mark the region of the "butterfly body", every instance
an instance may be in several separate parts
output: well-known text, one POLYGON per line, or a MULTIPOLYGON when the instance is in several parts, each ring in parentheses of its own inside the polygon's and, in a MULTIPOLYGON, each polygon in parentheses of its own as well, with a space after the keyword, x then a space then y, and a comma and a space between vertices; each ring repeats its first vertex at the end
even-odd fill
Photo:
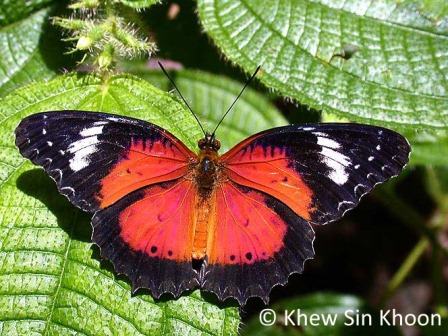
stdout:
POLYGON ((133 290, 148 287, 156 298, 167 291, 178 297, 183 291, 197 287, 214 292, 221 300, 233 296, 242 304, 250 297, 259 296, 266 302, 272 286, 286 283, 290 274, 303 272, 304 261, 313 257, 314 232, 310 224, 324 224, 337 219, 358 204, 361 197, 376 185, 398 174, 408 161, 410 150, 407 140, 397 133, 381 127, 353 124, 327 124, 293 125, 266 130, 247 138, 222 155, 218 154, 220 145, 214 134, 207 134, 199 142, 197 155, 177 138, 159 126, 136 119, 102 113, 79 111, 56 111, 36 114, 25 118, 16 129, 16 144, 24 157, 43 167, 55 181, 61 194, 65 195, 75 206, 92 213, 92 241, 100 247, 102 257, 111 261, 117 272, 126 274, 131 279, 133 290), (192 265, 195 261, 201 261, 199 270, 192 265))
POLYGON ((221 181, 220 166, 218 150, 220 149, 219 141, 207 133, 205 138, 201 139, 198 143, 199 150, 198 157, 199 162, 196 169, 195 179, 200 195, 206 197, 221 181))

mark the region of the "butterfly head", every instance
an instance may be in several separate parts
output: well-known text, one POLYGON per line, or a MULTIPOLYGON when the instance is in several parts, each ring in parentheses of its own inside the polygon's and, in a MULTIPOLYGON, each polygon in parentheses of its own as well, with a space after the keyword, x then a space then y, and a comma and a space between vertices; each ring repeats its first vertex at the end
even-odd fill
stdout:
POLYGON ((215 133, 213 133, 205 132, 205 137, 199 140, 198 142, 198 146, 201 150, 210 149, 217 151, 220 149, 221 145, 219 140, 215 138, 215 133))

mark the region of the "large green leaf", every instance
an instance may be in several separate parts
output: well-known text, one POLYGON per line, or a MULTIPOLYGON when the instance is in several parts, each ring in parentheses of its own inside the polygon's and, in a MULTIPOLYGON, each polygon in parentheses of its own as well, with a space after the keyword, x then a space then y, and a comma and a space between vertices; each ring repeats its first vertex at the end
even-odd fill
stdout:
POLYGON ((73 61, 63 55, 64 47, 60 39, 57 29, 50 25, 50 18, 52 7, 48 6, 50 1, 37 0, 31 1, 19 0, 0 7, 0 49, 2 53, 0 60, 0 98, 15 88, 34 81, 47 80, 56 75, 62 67, 69 68, 73 61))
POLYGON ((427 164, 443 166, 448 166, 448 131, 444 130, 442 131, 424 132, 407 130, 402 133, 410 140, 412 146, 411 163, 418 164, 427 164))
POLYGON ((439 2, 438 13, 433 12, 435 7, 419 1, 392 2, 383 0, 373 2, 365 0, 355 2, 287 0, 270 1, 258 0, 198 0, 199 15, 205 30, 227 57, 240 65, 248 72, 261 63, 264 74, 259 78, 264 84, 313 108, 355 121, 382 125, 402 131, 410 138, 417 158, 425 158, 427 163, 448 163, 447 155, 425 156, 423 152, 429 143, 435 153, 435 148, 444 147, 443 153, 447 151, 446 134, 437 133, 448 131, 448 20, 447 15, 448 3, 439 2), (423 133, 428 134, 433 140, 420 147, 417 140, 423 133), (345 57, 337 56, 343 54, 344 49, 356 52, 345 57))
POLYGON ((2 1, 0 8, 0 27, 4 27, 8 25, 13 25, 18 22, 29 16, 33 13, 45 7, 54 2, 54 0, 16 0, 14 1, 2 1))
POLYGON ((109 263, 100 261, 98 249, 91 244, 90 216, 76 209, 62 196, 57 193, 54 183, 42 170, 35 167, 21 156, 14 145, 14 128, 23 117, 39 111, 63 109, 79 109, 112 112, 152 121, 168 129, 193 148, 201 133, 191 114, 173 97, 137 78, 125 75, 112 76, 106 84, 94 76, 68 75, 58 77, 50 82, 32 84, 9 95, 0 102, 0 194, 0 335, 29 335, 33 334, 56 335, 80 334, 89 335, 229 335, 236 334, 239 323, 238 308, 207 302, 196 291, 175 301, 169 294, 162 300, 154 300, 146 291, 132 297, 129 283, 125 277, 117 277, 109 263))

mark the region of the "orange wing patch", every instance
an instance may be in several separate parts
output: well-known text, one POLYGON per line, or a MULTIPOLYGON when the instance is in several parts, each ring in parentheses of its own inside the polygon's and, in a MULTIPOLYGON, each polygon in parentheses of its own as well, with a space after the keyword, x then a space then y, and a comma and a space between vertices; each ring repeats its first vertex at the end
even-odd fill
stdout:
POLYGON ((101 182, 101 188, 99 194, 100 208, 104 208, 114 203, 126 195, 142 187, 160 182, 176 179, 187 174, 190 169, 190 164, 196 160, 196 155, 183 145, 179 143, 175 145, 166 139, 161 138, 154 141, 146 141, 138 140, 133 142, 129 149, 125 151, 118 162, 101 182))
POLYGON ((283 242, 287 229, 287 225, 281 217, 266 205, 266 200, 260 192, 246 188, 237 186, 230 182, 220 184, 214 196, 217 206, 214 228, 211 232, 211 236, 208 254, 208 264, 251 264, 263 260, 273 258, 275 253, 279 252, 283 246, 283 242))
POLYGON ((281 148, 272 146, 264 147, 259 145, 242 150, 240 145, 238 153, 232 150, 220 157, 221 163, 224 167, 223 172, 229 179, 239 184, 259 190, 271 195, 286 204, 295 212, 303 218, 309 220, 314 209, 312 205, 313 192, 305 183, 299 173, 293 169, 293 161, 287 157, 285 151, 281 148))
POLYGON ((129 245, 132 250, 142 252, 151 257, 164 258, 180 262, 185 261, 191 261, 191 255, 193 240, 195 216, 193 211, 196 203, 196 195, 191 181, 183 179, 171 182, 158 184, 144 189, 138 199, 125 208, 119 213, 118 222, 120 229, 120 237, 129 245))

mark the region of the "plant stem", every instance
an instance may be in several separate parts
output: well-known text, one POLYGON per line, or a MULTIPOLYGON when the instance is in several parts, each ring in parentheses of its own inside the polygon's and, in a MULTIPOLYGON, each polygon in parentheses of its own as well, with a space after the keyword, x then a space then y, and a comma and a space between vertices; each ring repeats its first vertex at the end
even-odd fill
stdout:
POLYGON ((415 246, 393 277, 383 295, 380 302, 381 307, 384 307, 385 304, 390 297, 401 284, 408 275, 429 245, 429 241, 423 236, 415 246))
POLYGON ((432 273, 435 302, 437 306, 437 310, 447 313, 446 308, 448 306, 446 285, 443 278, 443 268, 442 264, 444 257, 448 257, 448 251, 442 247, 437 237, 437 232, 448 222, 448 208, 446 198, 441 190, 440 184, 434 171, 428 168, 427 180, 428 184, 431 188, 431 193, 438 205, 437 210, 426 224, 421 216, 396 196, 392 189, 386 189, 382 193, 382 201, 387 204, 391 211, 414 229, 421 233, 422 236, 392 278, 381 299, 381 306, 384 306, 386 302, 395 291, 404 281, 424 252, 431 246, 433 250, 432 255, 432 273))

